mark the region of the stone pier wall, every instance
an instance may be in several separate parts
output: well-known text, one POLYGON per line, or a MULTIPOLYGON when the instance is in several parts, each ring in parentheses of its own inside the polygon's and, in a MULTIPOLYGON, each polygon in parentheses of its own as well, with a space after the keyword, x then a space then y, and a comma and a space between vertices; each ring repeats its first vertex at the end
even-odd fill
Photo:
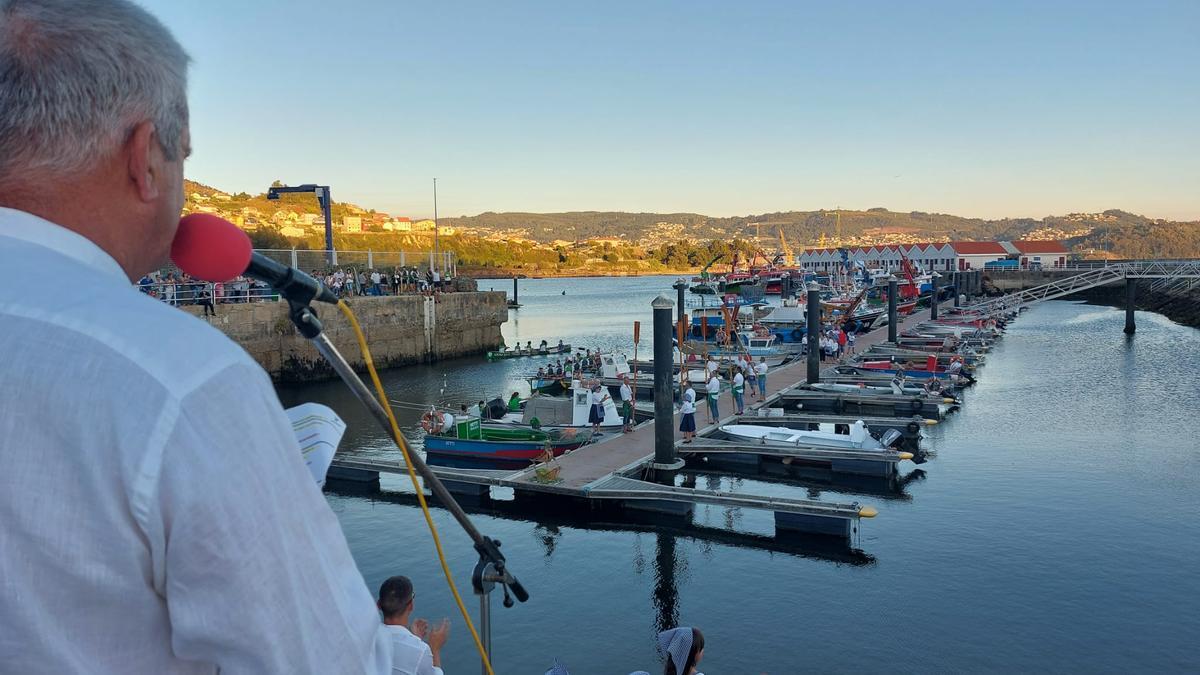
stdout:
MULTIPOLYGON (((414 295, 354 298, 350 303, 367 338, 370 351, 377 368, 386 368, 483 353, 501 345, 500 327, 508 318, 505 292, 462 292, 442 294, 437 298, 414 295)), ((245 349, 279 383, 311 382, 336 376, 308 341, 297 332, 287 316, 287 304, 283 302, 218 305, 218 316, 208 320, 245 349)), ((359 370, 365 369, 353 331, 339 310, 330 305, 316 305, 326 333, 342 354, 359 370)), ((196 315, 202 315, 199 307, 182 308, 196 315)))

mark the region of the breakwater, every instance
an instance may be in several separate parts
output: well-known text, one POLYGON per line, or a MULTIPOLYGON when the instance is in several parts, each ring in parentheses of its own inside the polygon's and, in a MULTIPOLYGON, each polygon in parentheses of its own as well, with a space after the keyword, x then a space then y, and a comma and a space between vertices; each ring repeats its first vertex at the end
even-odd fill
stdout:
MULTIPOLYGON (((502 341, 500 327, 509 317, 503 292, 464 292, 442 294, 436 298, 419 295, 361 297, 351 300, 351 305, 366 335, 374 362, 380 368, 403 366, 483 353, 499 347, 502 341)), ((298 333, 287 316, 288 305, 283 302, 218 305, 218 316, 207 320, 248 351, 277 383, 313 382, 333 378, 335 374, 306 339, 298 333)), ((338 309, 322 305, 317 308, 327 335, 356 369, 365 369, 353 331, 338 309)), ((181 308, 200 317, 200 307, 181 308)))

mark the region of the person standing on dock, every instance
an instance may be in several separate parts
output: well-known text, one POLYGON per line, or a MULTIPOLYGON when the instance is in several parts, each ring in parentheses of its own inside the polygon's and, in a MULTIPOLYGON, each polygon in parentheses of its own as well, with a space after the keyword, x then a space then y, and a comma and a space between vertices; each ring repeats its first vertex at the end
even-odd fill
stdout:
POLYGON ((189 56, 159 20, 130 0, 3 0, 0 4, 0 321, 0 379, 6 390, 0 408, 0 579, 0 669, 7 673, 391 673, 390 638, 332 510, 315 482, 270 378, 245 350, 202 320, 139 293, 130 283, 167 262, 184 202, 184 162, 190 151, 187 86, 189 56))
POLYGON ((440 652, 449 635, 450 625, 448 618, 443 618, 439 624, 431 629, 426 619, 411 620, 415 599, 414 584, 405 576, 395 576, 386 580, 380 587, 377 605, 383 616, 383 622, 391 638, 393 675, 442 675, 440 652))
POLYGON ((691 443, 695 436, 696 426, 695 422, 696 404, 695 405, 696 394, 695 389, 689 385, 683 395, 680 409, 681 419, 679 430, 683 433, 684 443, 691 443))
POLYGON ((708 380, 706 384, 706 396, 708 405, 709 419, 709 424, 714 424, 720 419, 718 406, 720 391, 720 381, 715 371, 710 371, 708 380))
POLYGON ((847 334, 843 327, 839 327, 836 334, 837 344, 837 357, 840 359, 845 355, 848 338, 847 334))
POLYGON ((593 437, 601 435, 599 431, 599 425, 604 421, 604 402, 610 399, 607 393, 602 393, 603 388, 599 383, 592 386, 591 395, 591 408, 589 414, 589 422, 592 426, 593 437))
POLYGON ((626 434, 633 430, 633 393, 629 383, 629 379, 628 374, 621 373, 621 384, 619 392, 622 406, 621 411, 623 422, 623 430, 626 434))
POLYGON ((765 357, 760 357, 759 361, 755 366, 755 372, 758 385, 759 395, 759 400, 765 400, 768 368, 765 362, 765 357))
POLYGON ((745 380, 741 368, 735 368, 732 382, 731 393, 736 406, 736 415, 742 415, 744 412, 744 398, 745 380))
POLYGON ((747 355, 744 362, 740 362, 739 367, 746 381, 750 396, 757 398, 757 380, 754 374, 754 365, 752 357, 747 355))

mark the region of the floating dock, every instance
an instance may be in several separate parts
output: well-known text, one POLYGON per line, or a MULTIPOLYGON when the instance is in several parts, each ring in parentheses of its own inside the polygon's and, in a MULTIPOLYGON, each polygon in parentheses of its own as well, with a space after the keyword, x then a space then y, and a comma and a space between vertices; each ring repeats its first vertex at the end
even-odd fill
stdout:
MULTIPOLYGON (((848 538, 856 531, 859 519, 876 516, 875 508, 855 502, 839 503, 707 490, 675 484, 673 473, 658 472, 654 467, 655 423, 642 423, 632 433, 608 432, 600 439, 557 458, 558 476, 553 482, 540 478, 534 466, 520 471, 433 467, 449 488, 458 495, 484 497, 492 487, 512 488, 516 501, 555 498, 600 506, 616 505, 623 510, 690 519, 696 504, 758 509, 773 512, 777 534, 788 532, 848 538)), ((866 454, 862 451, 807 449, 728 443, 699 438, 693 444, 676 445, 683 454, 716 457, 744 466, 765 461, 816 465, 835 472, 861 476, 893 476, 901 456, 895 452, 866 454)), ((797 399, 793 390, 806 381, 806 361, 800 359, 769 372, 766 400, 755 402, 747 399, 747 415, 730 415, 696 431, 700 437, 712 433, 721 425, 785 419, 756 416, 755 409, 782 405, 797 399)), ((358 459, 337 456, 330 471, 330 478, 370 481, 377 480, 380 473, 405 473, 403 466, 395 460, 358 459)), ((895 416, 907 432, 910 424, 922 425, 912 417, 917 412, 924 419, 941 419, 936 405, 912 410, 913 397, 893 397, 901 399, 878 416, 895 416)), ((887 330, 876 330, 860 337, 857 344, 864 349, 887 338, 887 330)), ((733 412, 732 395, 724 391, 719 404, 725 411, 733 412)), ((901 329, 918 324, 925 319, 912 314, 900 324, 901 329)), ((877 409, 857 404, 851 409, 841 408, 846 413, 877 409)), ((671 422, 673 433, 678 438, 679 413, 675 413, 671 422)), ((824 398, 848 398, 837 393, 824 398)))

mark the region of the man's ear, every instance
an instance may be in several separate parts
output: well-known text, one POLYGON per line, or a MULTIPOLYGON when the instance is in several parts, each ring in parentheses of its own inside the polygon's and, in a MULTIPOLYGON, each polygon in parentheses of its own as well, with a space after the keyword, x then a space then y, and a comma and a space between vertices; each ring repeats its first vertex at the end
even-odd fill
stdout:
POLYGON ((122 149, 123 155, 128 171, 129 178, 142 202, 153 202, 159 198, 162 186, 158 184, 162 177, 160 169, 161 153, 156 140, 154 123, 150 121, 145 121, 135 126, 122 149))

